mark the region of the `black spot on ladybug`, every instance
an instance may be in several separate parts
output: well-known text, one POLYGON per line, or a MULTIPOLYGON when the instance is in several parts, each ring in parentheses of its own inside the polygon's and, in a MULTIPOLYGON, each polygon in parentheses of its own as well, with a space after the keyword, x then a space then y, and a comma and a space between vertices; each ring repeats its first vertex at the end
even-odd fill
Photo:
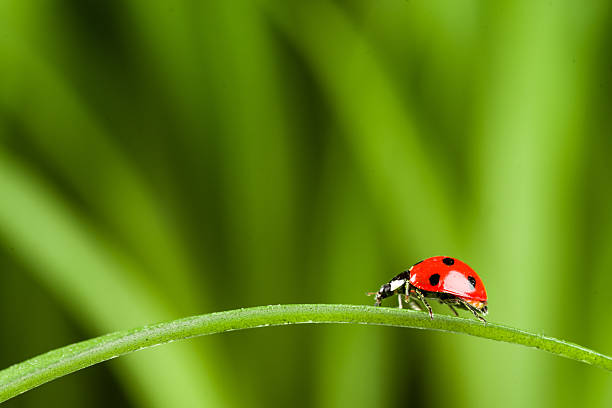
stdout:
POLYGON ((475 288, 476 284, 476 281, 474 277, 472 276, 468 276, 468 278, 467 278, 471 285, 475 288))
POLYGON ((446 257, 447 258, 443 258, 443 263, 449 266, 452 266, 454 263, 454 259, 446 257))
POLYGON ((432 286, 434 286, 438 285, 440 279, 440 275, 438 274, 433 274, 429 277, 429 281, 432 286))

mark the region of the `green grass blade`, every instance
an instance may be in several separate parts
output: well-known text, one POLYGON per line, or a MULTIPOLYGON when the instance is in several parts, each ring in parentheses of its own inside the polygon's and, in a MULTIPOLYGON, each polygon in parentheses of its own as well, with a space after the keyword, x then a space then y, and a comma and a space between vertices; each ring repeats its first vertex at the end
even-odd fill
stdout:
POLYGON ((557 339, 491 323, 484 325, 476 320, 437 315, 433 321, 425 313, 399 309, 368 306, 316 304, 274 305, 226 311, 190 317, 130 330, 117 332, 60 348, 0 371, 0 402, 6 400, 56 378, 103 361, 141 349, 181 339, 230 331, 261 327, 306 323, 341 323, 366 324, 425 329, 465 334, 537 348, 554 354, 590 364, 612 371, 612 358, 581 346, 557 339))

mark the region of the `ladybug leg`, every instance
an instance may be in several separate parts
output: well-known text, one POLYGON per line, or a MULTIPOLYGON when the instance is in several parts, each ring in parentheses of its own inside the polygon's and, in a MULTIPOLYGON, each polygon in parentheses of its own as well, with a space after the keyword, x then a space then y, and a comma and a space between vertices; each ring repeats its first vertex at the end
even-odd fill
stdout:
POLYGON ((425 298, 425 297, 419 289, 415 288, 415 292, 420 301, 422 302, 427 309, 429 313, 430 319, 433 320, 433 312, 431 307, 425 298))
POLYGON ((410 294, 411 288, 411 284, 407 283, 404 297, 404 301, 407 303, 409 308, 416 311, 421 311, 423 310, 417 302, 411 297, 411 292, 410 294))
POLYGON ((486 324, 487 323, 485 318, 481 316, 480 311, 469 303, 462 299, 459 299, 459 302, 465 307, 469 310, 479 319, 484 323, 486 324))
POLYGON ((448 305, 452 312, 458 317, 459 315, 455 308, 452 305, 452 303, 456 303, 456 301, 447 299, 440 299, 438 300, 440 304, 444 304, 448 305))
POLYGON ((446 303, 455 315, 455 316, 459 317, 459 315, 457 311, 453 306, 452 304, 448 303, 446 303))
POLYGON ((423 311, 423 308, 416 302, 412 299, 410 299, 410 301, 408 303, 409 308, 416 311, 423 311))

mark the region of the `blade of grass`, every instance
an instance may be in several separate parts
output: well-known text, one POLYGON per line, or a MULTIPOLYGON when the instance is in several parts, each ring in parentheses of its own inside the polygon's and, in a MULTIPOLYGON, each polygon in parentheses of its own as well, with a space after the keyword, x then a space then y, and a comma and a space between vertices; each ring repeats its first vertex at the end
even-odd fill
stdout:
POLYGON ((309 323, 340 323, 363 324, 425 329, 455 333, 459 333, 532 347, 612 371, 612 358, 581 346, 561 340, 492 323, 485 325, 476 320, 437 315, 432 321, 425 313, 401 309, 354 305, 302 304, 298 305, 275 305, 233 310, 190 317, 129 330, 112 333, 54 350, 8 368, 0 372, 0 402, 6 400, 56 378, 103 361, 135 351, 181 339, 230 331, 262 327, 309 323))

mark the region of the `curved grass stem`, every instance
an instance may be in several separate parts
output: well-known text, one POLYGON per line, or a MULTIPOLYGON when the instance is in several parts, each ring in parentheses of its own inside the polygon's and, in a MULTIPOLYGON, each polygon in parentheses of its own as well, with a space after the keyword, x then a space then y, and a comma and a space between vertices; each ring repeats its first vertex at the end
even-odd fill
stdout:
POLYGON ((367 306, 314 304, 264 306, 206 314, 109 334, 54 350, 0 371, 0 402, 4 401, 47 382, 86 367, 141 349, 185 338, 259 327, 306 323, 340 323, 367 324, 424 329, 460 333, 537 348, 558 355, 597 366, 612 371, 612 358, 589 349, 561 340, 491 323, 484 325, 479 321, 440 315, 431 320, 427 314, 408 310, 367 306))

